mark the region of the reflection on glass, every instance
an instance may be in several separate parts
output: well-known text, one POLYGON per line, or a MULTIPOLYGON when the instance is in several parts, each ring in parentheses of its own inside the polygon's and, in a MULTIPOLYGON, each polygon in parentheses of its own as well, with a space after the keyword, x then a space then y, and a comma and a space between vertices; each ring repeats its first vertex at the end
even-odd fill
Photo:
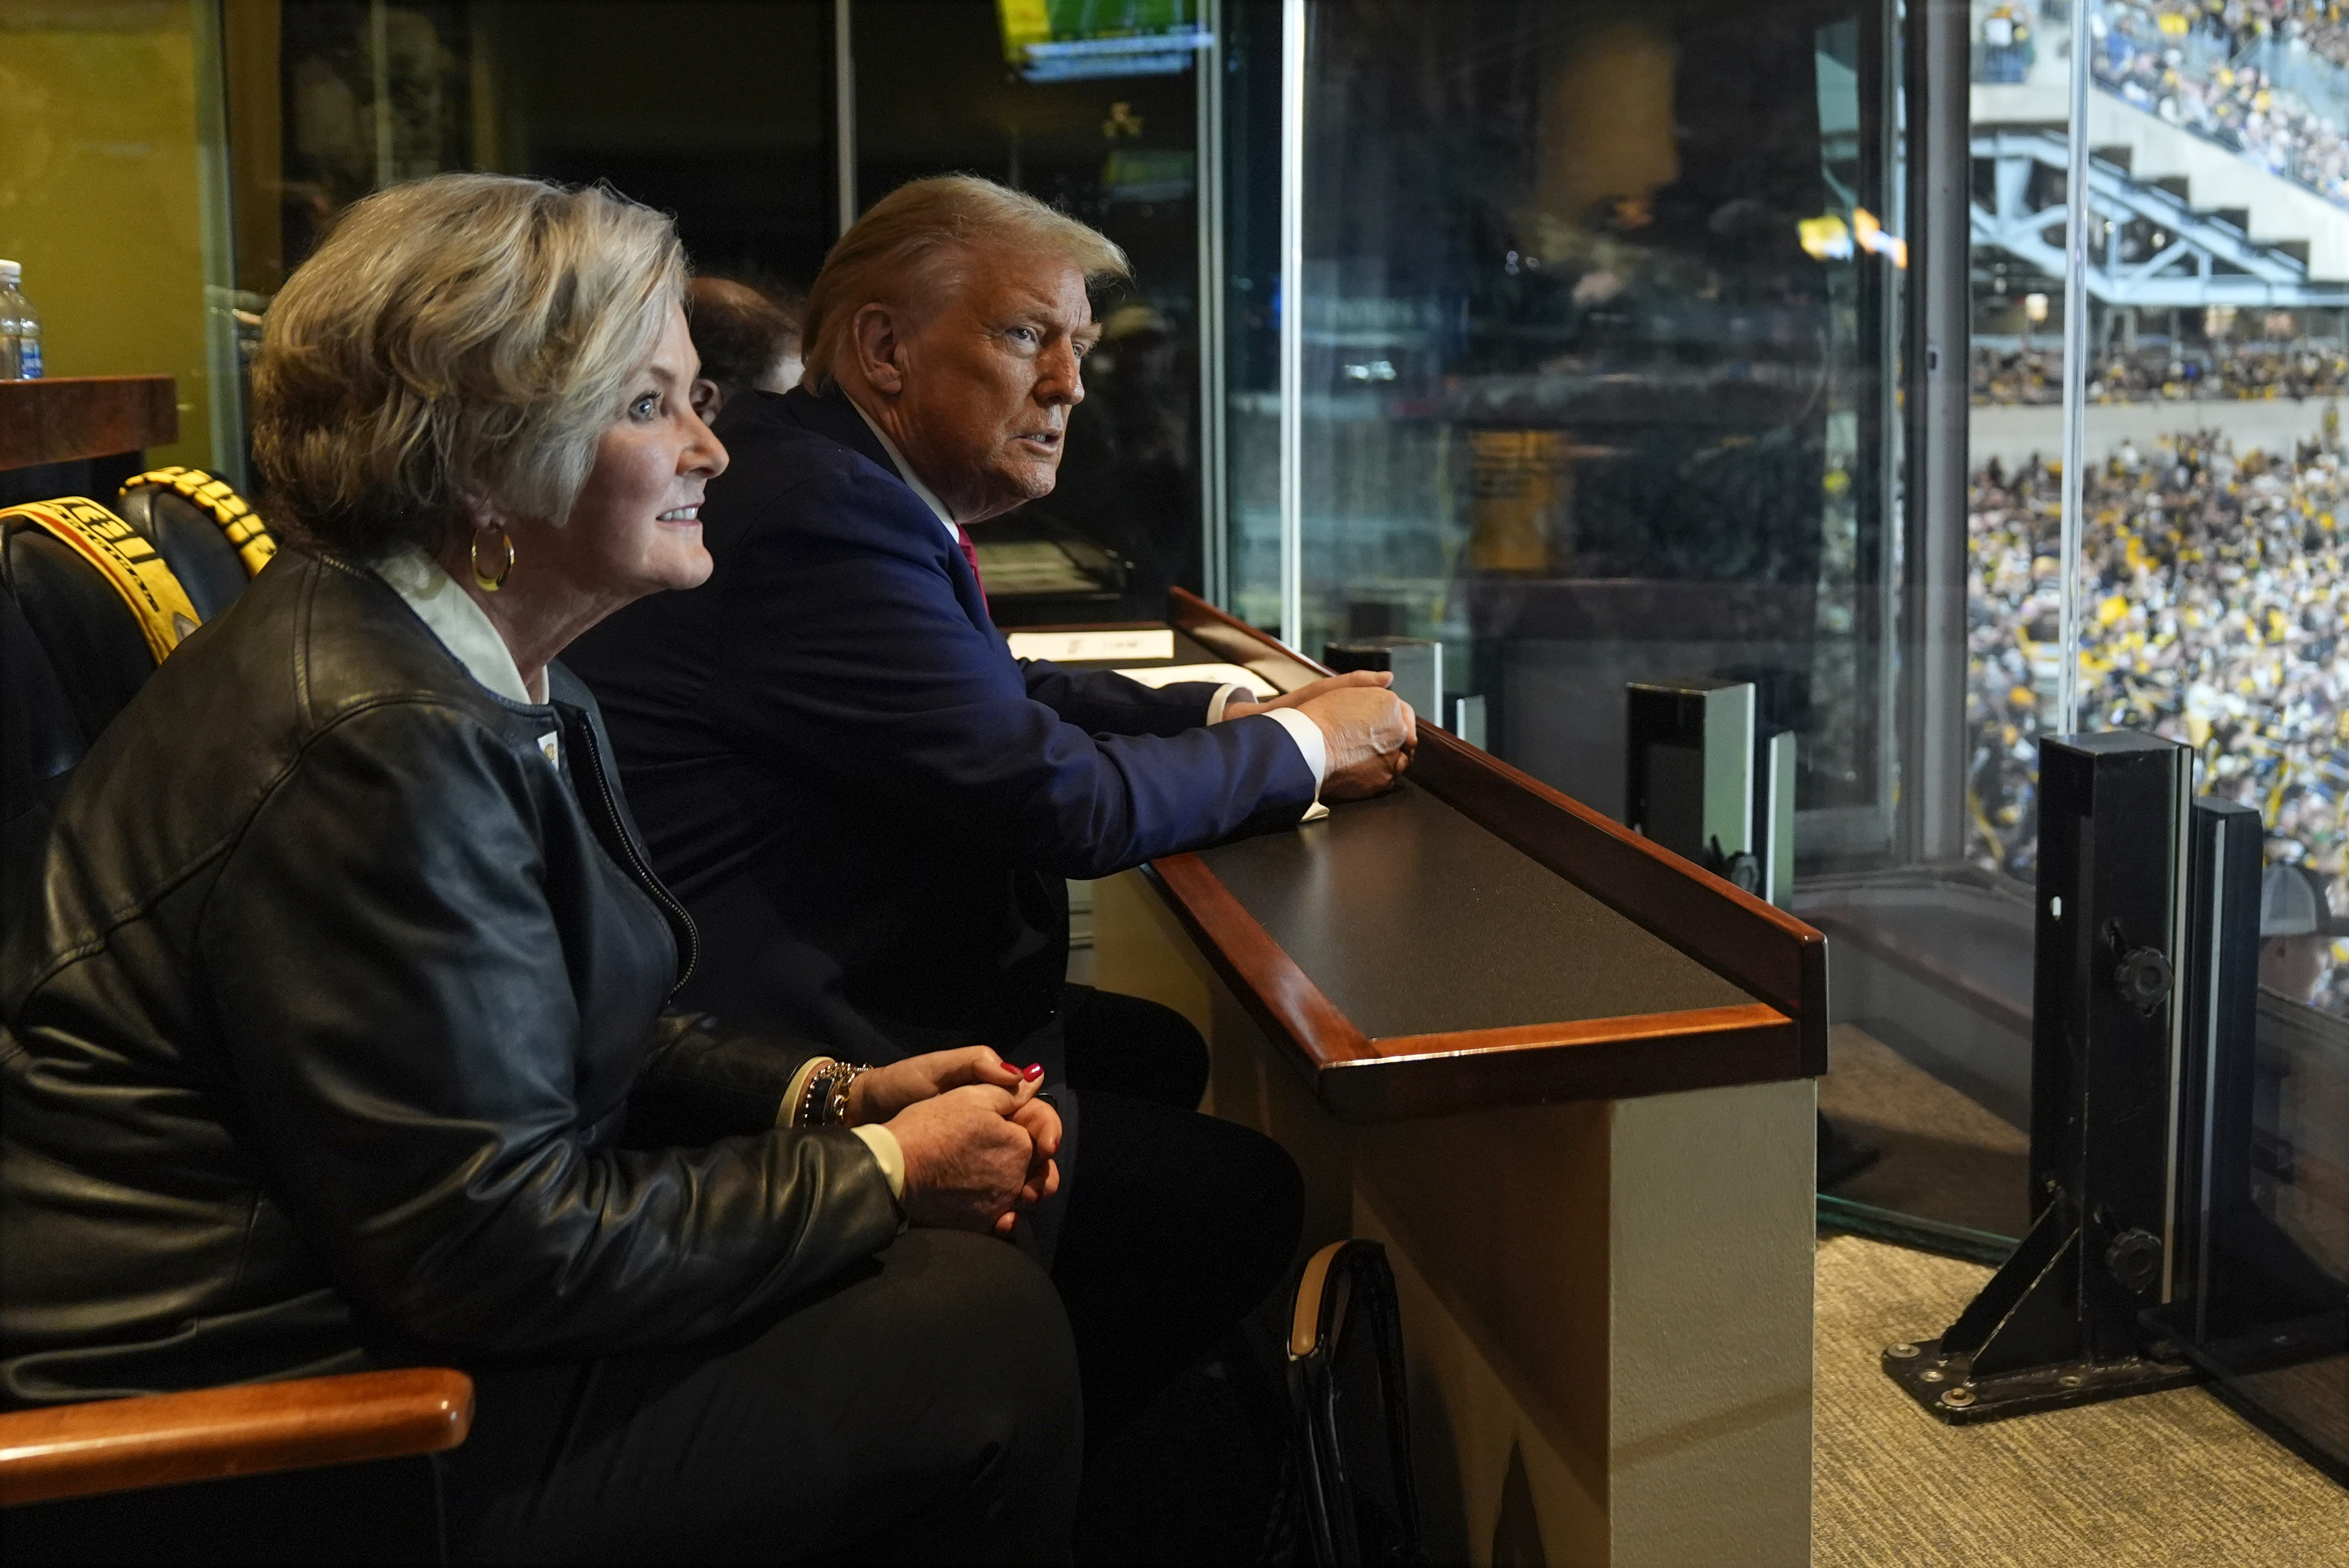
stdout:
POLYGON ((698 267, 805 284, 833 237, 829 5, 818 0, 698 0, 655 5, 640 0, 442 0, 385 5, 349 0, 286 0, 275 37, 250 27, 249 41, 279 52, 280 113, 258 113, 238 100, 271 77, 232 66, 232 131, 244 142, 238 166, 261 170, 260 144, 282 141, 284 265, 298 264, 335 211, 372 190, 450 169, 486 169, 572 181, 607 181, 628 196, 674 212, 698 267))
POLYGON ((2188 1062, 2181 1114, 2179 1265, 2173 1298, 2157 1315, 2212 1378, 2220 1395, 2336 1476, 2349 1478, 2349 1192, 2340 1178, 2349 1168, 2349 1024, 2263 988, 2230 1027, 2220 1031, 2205 1060, 2188 1062))
MULTIPOLYGON (((1314 6, 1306 75, 1301 417, 1303 643, 1392 634, 1440 639, 1448 693, 1485 699, 1488 745, 1514 764, 1619 818, 1627 811, 1627 685, 1687 679, 1752 683, 1763 727, 1791 729, 1797 748, 1795 908, 1836 937, 1838 1025, 1821 1100, 1845 1137, 1822 1139, 1821 1169, 1855 1212, 1930 1222, 1940 1242, 1991 1255, 2025 1227, 2032 925, 2027 883, 1965 859, 1962 494, 1913 502, 1905 396, 1920 376, 1907 346, 1916 278, 1902 41, 1891 11, 1857 5, 1651 10, 1499 0, 1435 8, 1329 2, 1314 6)), ((1278 400, 1272 349, 1281 314, 1261 188, 1235 185, 1233 224, 1257 222, 1245 293, 1234 283, 1232 497, 1237 608, 1262 624, 1278 620, 1278 400)), ((1233 92, 1266 146, 1272 38, 1235 46, 1233 92)), ((1980 670, 2006 658, 1977 594, 1980 670)), ((2029 652, 1999 692, 2042 680, 2029 652)), ((1963 271, 1939 258, 1945 290, 1964 289, 1963 271)), ((2025 554, 2018 600, 2041 590, 2025 554)), ((2031 409, 2054 450, 2054 412, 2031 409)))
MULTIPOLYGON (((1309 63, 1303 331, 1304 644, 1376 634, 1433 636, 1446 643, 1447 686, 1485 696, 1495 750, 1603 810, 1622 810, 1624 686, 1630 679, 1735 673, 1759 683, 1768 717, 1801 736, 1799 799, 1818 832, 1883 844, 1891 794, 1885 586, 1898 521, 1899 449, 1892 407, 1904 250, 1886 216, 1903 210, 1884 85, 1894 57, 1874 11, 1787 7, 1717 16, 1690 11, 1636 20, 1598 7, 1496 2, 1437 9, 1330 4, 1316 7, 1309 63)), ((1267 531, 1241 506, 1242 553, 1267 531)))
POLYGON ((1096 302, 1104 335, 1085 366, 1086 403, 1072 419, 1055 494, 981 527, 975 535, 996 618, 1005 625, 1161 617, 1169 585, 1202 586, 1198 410, 1197 5, 1169 0, 1115 6, 1029 0, 870 0, 854 7, 859 201, 866 206, 905 181, 948 172, 974 172, 1037 195, 1099 229, 1127 250, 1137 276, 1133 289, 1096 302))
MULTIPOLYGON (((233 354, 222 355, 233 276, 224 265, 225 201, 211 173, 217 147, 205 120, 218 108, 217 41, 201 7, 12 5, 0 7, 0 98, 8 104, 7 129, 0 134, 0 253, 22 265, 22 288, 44 316, 47 377, 171 374, 180 401, 179 439, 148 453, 152 462, 235 468, 238 428, 233 354)), ((105 482, 78 468, 16 471, 0 479, 0 493, 10 502, 86 490, 98 494, 105 482)))
MULTIPOLYGON (((238 253, 271 258, 255 309, 346 204, 390 183, 450 169, 491 169, 578 182, 606 181, 629 196, 673 212, 698 272, 739 279, 791 304, 812 279, 836 232, 833 5, 825 0, 286 0, 280 28, 232 27, 230 116, 242 188, 283 195, 276 213, 243 222, 238 253), (278 102, 254 101, 274 80, 278 102)), ((1197 74, 1206 42, 1195 0, 1154 0, 1119 8, 1050 0, 858 0, 850 9, 857 111, 856 191, 864 206, 906 181, 950 171, 972 171, 1038 195, 1104 231, 1133 257, 1137 287, 1100 303, 1104 340, 1087 365, 1088 406, 1073 422, 1057 493, 986 528, 978 541, 999 619, 1010 624, 1160 615, 1170 583, 1199 587, 1197 74)))

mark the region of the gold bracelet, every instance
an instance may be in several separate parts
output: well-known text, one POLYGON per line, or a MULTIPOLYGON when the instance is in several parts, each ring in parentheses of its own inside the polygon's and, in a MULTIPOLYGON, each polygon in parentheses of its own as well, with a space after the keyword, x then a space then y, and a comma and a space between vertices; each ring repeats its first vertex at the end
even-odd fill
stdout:
POLYGON ((850 1089, 856 1079, 871 1069, 867 1065, 843 1065, 834 1067, 829 1078, 823 1119, 825 1124, 845 1128, 848 1124, 850 1089))

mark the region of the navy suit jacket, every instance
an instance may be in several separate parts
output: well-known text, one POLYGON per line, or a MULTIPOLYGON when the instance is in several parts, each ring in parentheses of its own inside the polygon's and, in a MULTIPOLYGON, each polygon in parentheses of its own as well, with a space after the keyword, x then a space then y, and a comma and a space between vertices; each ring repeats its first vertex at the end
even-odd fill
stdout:
POLYGON ((1254 826, 1292 825, 1311 802, 1317 783, 1290 735, 1268 717, 1203 724, 1216 686, 1195 682, 1154 689, 1115 675, 1012 659, 960 551, 843 395, 738 395, 716 423, 731 464, 709 487, 702 519, 716 571, 702 588, 641 600, 590 633, 564 655, 600 699, 631 800, 661 873, 701 924, 706 954, 683 999, 754 1023, 792 1027, 854 1051, 870 1025, 898 1044, 978 1038, 1008 1045, 1051 1018, 1066 967, 1066 878, 1096 878, 1254 826))

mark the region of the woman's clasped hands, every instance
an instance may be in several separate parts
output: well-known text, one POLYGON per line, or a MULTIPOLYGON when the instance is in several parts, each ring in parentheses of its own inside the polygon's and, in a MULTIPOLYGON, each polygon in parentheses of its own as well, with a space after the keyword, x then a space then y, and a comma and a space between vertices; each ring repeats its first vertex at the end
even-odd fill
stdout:
POLYGON ((1058 1191, 1061 1122, 1051 1102, 1040 1097, 1045 1077, 1041 1066, 1019 1067, 1006 1062, 989 1047, 977 1046, 918 1056, 862 1073, 850 1088, 849 1125, 881 1124, 897 1140, 905 1160, 903 1205, 909 1222, 917 1225, 1009 1234, 1017 1212, 1058 1191))

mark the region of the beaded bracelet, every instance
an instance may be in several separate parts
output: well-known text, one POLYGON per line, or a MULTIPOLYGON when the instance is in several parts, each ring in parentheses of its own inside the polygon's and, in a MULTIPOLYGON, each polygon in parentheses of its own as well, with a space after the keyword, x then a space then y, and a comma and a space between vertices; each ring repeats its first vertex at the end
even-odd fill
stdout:
POLYGON ((803 1127, 847 1126, 849 1090, 856 1078, 871 1069, 868 1066, 830 1062, 810 1075, 792 1119, 793 1125, 803 1127))

